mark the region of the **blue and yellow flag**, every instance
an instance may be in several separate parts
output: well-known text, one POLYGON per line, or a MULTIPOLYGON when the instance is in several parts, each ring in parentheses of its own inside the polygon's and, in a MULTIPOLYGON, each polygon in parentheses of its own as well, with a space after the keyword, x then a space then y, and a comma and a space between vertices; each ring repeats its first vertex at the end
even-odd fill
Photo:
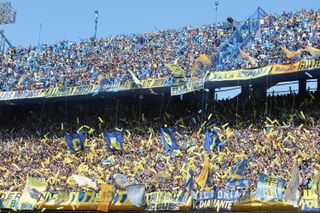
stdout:
POLYGON ((166 150, 166 151, 171 150, 178 150, 179 148, 177 141, 171 129, 169 128, 161 128, 161 132, 162 138, 161 136, 162 142, 163 144, 166 150))
POLYGON ((27 74, 23 74, 20 78, 18 82, 18 86, 23 86, 25 82, 29 80, 29 78, 27 74))
POLYGON ((125 150, 123 148, 122 133, 121 131, 117 132, 107 132, 106 130, 105 134, 106 138, 106 143, 108 151, 109 152, 113 153, 117 151, 123 152, 121 151, 125 150))
POLYGON ((214 128, 212 132, 208 132, 210 131, 206 130, 206 135, 204 147, 205 151, 213 150, 215 148, 221 143, 220 138, 217 131, 214 128))
POLYGON ((194 172, 193 170, 189 170, 189 177, 186 182, 183 188, 181 195, 179 197, 179 201, 183 199, 183 198, 187 192, 192 193, 194 189, 194 172), (190 189, 187 189, 188 188, 190 189))
POLYGON ((243 58, 249 61, 252 66, 256 66, 257 64, 256 60, 252 57, 250 56, 239 47, 238 46, 239 55, 243 58))
POLYGON ((193 170, 189 170, 189 177, 186 182, 183 188, 183 191, 186 191, 192 192, 194 188, 194 179, 193 181, 194 176, 194 172, 193 170), (187 188, 189 185, 189 189, 187 191, 187 188))
POLYGON ((301 55, 301 49, 300 49, 296 51, 291 51, 286 48, 281 46, 282 51, 284 52, 287 58, 291 58, 296 57, 301 55))
POLYGON ((167 64, 164 66, 168 67, 175 77, 176 76, 181 76, 185 77, 185 72, 180 66, 173 64, 167 64))
POLYGON ((226 187, 224 187, 228 190, 231 190, 237 188, 247 188, 247 187, 249 183, 250 179, 236 179, 228 178, 227 180, 226 187))
POLYGON ((205 54, 201 54, 195 61, 192 67, 191 72, 191 77, 196 76, 198 77, 203 75, 210 69, 211 65, 211 59, 205 54))
POLYGON ((244 170, 246 166, 249 162, 249 159, 244 159, 240 160, 240 158, 234 167, 231 172, 231 178, 239 179, 243 174, 244 170))
POLYGON ((74 134, 65 136, 65 138, 72 154, 73 154, 79 151, 79 150, 84 151, 84 140, 85 142, 84 136, 82 132, 79 132, 74 134))
POLYGON ((101 86, 105 86, 103 85, 107 84, 107 80, 106 80, 105 76, 100 74, 97 78, 97 83, 101 86))
POLYGON ((315 48, 310 46, 307 46, 304 50, 308 52, 313 56, 311 57, 316 57, 314 58, 319 57, 320 57, 320 49, 315 48))
MULTIPOLYGON (((41 181, 37 179, 30 177, 27 178, 26 184, 21 197, 20 200, 21 203, 27 203, 32 204, 32 206, 31 210, 33 209, 40 198, 47 188, 47 183, 41 181)), ((27 209, 25 208, 19 208, 22 209, 27 209)))
POLYGON ((105 183, 103 183, 102 185, 101 183, 101 188, 99 196, 99 204, 97 210, 100 211, 108 212, 110 203, 111 203, 114 195, 114 191, 113 186, 105 183))
POLYGON ((201 172, 198 177, 195 181, 200 188, 202 190, 203 190, 206 184, 209 173, 209 158, 207 154, 205 152, 204 155, 204 165, 201 172))

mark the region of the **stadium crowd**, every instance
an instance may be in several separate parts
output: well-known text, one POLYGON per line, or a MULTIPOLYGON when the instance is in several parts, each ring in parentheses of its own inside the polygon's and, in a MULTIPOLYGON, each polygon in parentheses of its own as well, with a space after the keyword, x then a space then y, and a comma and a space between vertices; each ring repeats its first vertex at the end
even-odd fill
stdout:
MULTIPOLYGON (((271 16, 261 20, 260 25, 260 30, 252 36, 250 42, 243 50, 255 59, 260 67, 272 64, 288 63, 302 59, 309 59, 312 57, 309 52, 304 50, 307 46, 318 48, 320 47, 320 10, 310 10, 308 11, 303 9, 294 13, 292 12, 284 12, 280 15, 276 16, 271 16), (284 47, 291 51, 303 50, 299 55, 291 59, 286 57, 285 53, 280 47, 284 47)), ((244 68, 250 66, 249 61, 239 60, 236 68, 244 68)))
POLYGON ((194 170, 196 178, 200 173, 204 162, 203 152, 207 153, 210 159, 209 173, 207 183, 208 187, 217 186, 224 187, 233 167, 239 159, 247 158, 251 159, 244 172, 243 177, 251 179, 249 189, 254 191, 257 183, 257 174, 268 174, 281 179, 285 187, 291 176, 290 169, 296 165, 300 165, 303 181, 300 187, 310 187, 314 174, 314 169, 319 163, 320 158, 319 153, 320 146, 319 139, 320 130, 319 115, 319 99, 311 94, 307 96, 294 96, 271 97, 266 100, 251 100, 239 104, 236 100, 228 101, 212 102, 205 111, 201 102, 195 102, 175 101, 170 103, 162 110, 161 104, 154 106, 141 105, 137 106, 120 105, 116 113, 114 107, 108 108, 103 104, 89 103, 80 105, 64 103, 54 107, 47 106, 36 109, 19 109, 7 111, 1 110, 0 119, 3 126, 0 130, 0 190, 22 191, 27 177, 31 176, 48 182, 50 191, 65 190, 74 191, 90 189, 77 186, 70 177, 74 174, 80 174, 90 178, 99 184, 107 182, 119 188, 115 183, 113 175, 118 173, 126 176, 131 183, 145 183, 148 191, 160 190, 167 191, 181 190, 187 178, 189 169, 194 170), (108 153, 102 133, 105 128, 111 131, 116 131, 115 126, 123 129, 123 141, 125 148, 122 153, 108 153), (76 132, 80 127, 86 136, 85 151, 74 154, 70 154, 64 135, 76 132), (166 153, 161 140, 159 128, 165 125, 172 127, 179 144, 179 151, 166 153), (204 152, 205 129, 215 128, 219 132, 219 136, 224 145, 219 148, 204 152))
POLYGON ((185 69, 189 71, 194 61, 201 53, 205 53, 210 56, 219 45, 222 40, 229 35, 230 30, 220 28, 217 30, 213 25, 204 25, 200 27, 186 27, 176 30, 169 30, 154 32, 143 34, 120 35, 103 39, 93 39, 83 40, 79 43, 68 41, 64 41, 50 45, 44 44, 39 47, 21 48, 16 48, 8 50, 3 58, 0 62, 0 74, 2 77, 0 81, 0 90, 7 91, 21 89, 35 89, 53 87, 59 87, 76 86, 92 84, 96 84, 102 79, 106 79, 106 83, 111 83, 124 82, 128 77, 128 70, 132 71, 139 79, 156 78, 169 76, 169 72, 165 66, 166 63, 177 63, 185 69))
MULTIPOLYGON (((0 91, 8 91, 26 89, 34 89, 56 87, 78 86, 92 84, 98 84, 102 81, 108 83, 125 82, 129 77, 128 70, 132 71, 140 80, 149 78, 170 77, 170 72, 164 65, 168 63, 178 64, 186 71, 187 75, 196 59, 200 54, 204 53, 212 58, 212 62, 217 70, 223 70, 253 67, 250 63, 239 56, 237 47, 248 35, 251 39, 247 46, 243 47, 244 51, 257 60, 256 66, 260 66, 291 61, 283 53, 281 46, 293 51, 310 46, 319 48, 319 34, 320 30, 319 11, 311 10, 301 10, 295 13, 284 12, 280 15, 273 15, 265 17, 259 21, 259 29, 255 35, 250 27, 253 21, 248 19, 240 28, 240 42, 229 46, 225 51, 234 53, 230 55, 220 52, 218 47, 230 37, 235 29, 225 22, 217 27, 210 25, 204 25, 200 27, 184 27, 180 29, 176 29, 153 32, 142 34, 121 35, 100 39, 92 39, 83 40, 78 43, 69 41, 63 41, 53 44, 43 44, 38 47, 20 48, 9 49, 0 59, 0 91)), ((304 51, 292 60, 297 60, 304 57, 310 57, 309 53, 304 51)))

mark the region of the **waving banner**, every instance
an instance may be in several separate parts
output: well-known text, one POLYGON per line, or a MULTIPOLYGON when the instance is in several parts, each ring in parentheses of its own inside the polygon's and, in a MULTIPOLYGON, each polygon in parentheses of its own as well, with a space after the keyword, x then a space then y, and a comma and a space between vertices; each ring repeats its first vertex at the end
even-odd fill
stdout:
POLYGON ((206 54, 201 54, 195 61, 191 69, 191 76, 199 76, 197 77, 204 75, 209 68, 210 70, 211 60, 206 54))
POLYGON ((130 184, 127 179, 124 175, 120 174, 116 173, 118 174, 114 174, 113 177, 115 181, 115 183, 119 186, 123 188, 127 187, 129 184, 130 186, 130 184))
POLYGON ((175 76, 185 76, 185 72, 180 66, 173 64, 167 64, 164 66, 168 67, 175 76))
POLYGON ((320 57, 320 49, 315 48, 310 46, 307 46, 304 50, 308 52, 314 57, 320 57))
POLYGON ((123 145, 122 131, 115 132, 111 132, 105 131, 105 139, 108 151, 108 152, 112 153, 119 152, 117 151, 122 152, 124 150, 123 145))
POLYGON ((73 154, 81 150, 82 151, 84 151, 84 144, 85 140, 84 136, 82 132, 78 132, 76 133, 71 135, 67 135, 66 134, 65 139, 67 143, 71 153, 73 154))
POLYGON ((288 203, 289 203, 295 207, 299 206, 298 205, 299 200, 300 196, 300 192, 299 192, 298 188, 302 182, 302 179, 300 175, 300 170, 298 165, 297 165, 292 168, 291 173, 292 175, 290 180, 288 184, 287 183, 287 188, 284 195, 284 200, 288 203))
POLYGON ((40 198, 41 197, 42 197, 44 192, 45 192, 47 187, 47 183, 41 181, 37 179, 30 177, 27 178, 26 184, 21 197, 20 200, 21 203, 28 203, 32 204, 32 208, 31 208, 32 210, 40 198))
POLYGON ((281 48, 285 54, 287 58, 291 58, 295 57, 300 56, 301 52, 301 49, 300 49, 296 51, 291 51, 289 50, 285 47, 281 47, 281 48))
POLYGON ((247 187, 249 183, 250 179, 240 179, 232 178, 228 178, 226 183, 226 187, 225 187, 227 190, 239 188, 243 189, 247 188, 247 187))
POLYGON ((172 128, 162 128, 160 129, 161 135, 161 139, 162 143, 167 151, 172 150, 178 150, 179 148, 178 142, 177 141, 171 129, 172 128))
POLYGON ((264 174, 260 174, 259 173, 258 178, 257 195, 259 200, 262 201, 282 201, 282 181, 264 174))
POLYGON ((239 47, 238 46, 239 55, 243 58, 250 62, 251 65, 256 66, 257 64, 256 59, 250 56, 239 47))
POLYGON ((142 205, 145 194, 145 185, 143 184, 131 184, 126 187, 126 192, 128 196, 128 198, 131 202, 133 204, 138 207, 140 207, 142 205))
POLYGON ((100 211, 108 212, 109 208, 109 206, 113 198, 114 191, 113 190, 113 186, 105 183, 104 182, 101 186, 101 188, 99 196, 99 204, 97 210, 100 211))

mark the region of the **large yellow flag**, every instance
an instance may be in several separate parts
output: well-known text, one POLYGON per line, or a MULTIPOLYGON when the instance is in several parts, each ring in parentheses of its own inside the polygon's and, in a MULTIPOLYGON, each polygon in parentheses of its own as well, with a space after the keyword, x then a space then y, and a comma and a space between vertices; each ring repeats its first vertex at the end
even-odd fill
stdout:
POLYGON ((304 50, 308 52, 314 57, 320 57, 320 49, 315 48, 313 47, 307 46, 304 50))
POLYGON ((285 53, 287 58, 293 58, 295 56, 299 56, 301 54, 301 50, 300 49, 296 51, 291 51, 284 47, 281 47, 281 48, 285 53))
POLYGON ((249 62, 252 66, 256 66, 257 65, 256 60, 252 57, 250 56, 246 53, 240 48, 238 47, 239 52, 240 56, 248 61, 249 61, 249 62))
POLYGON ((176 76, 183 76, 183 77, 185 76, 185 72, 180 66, 173 64, 166 64, 165 66, 169 68, 172 73, 176 76))
POLYGON ((207 179, 209 171, 209 157, 204 152, 204 165, 202 170, 199 176, 196 180, 196 183, 199 185, 201 189, 204 189, 207 179))
POLYGON ((47 187, 47 183, 41 181, 31 177, 28 177, 26 184, 21 197, 20 200, 21 203, 27 203, 32 204, 33 208, 34 207, 44 192, 46 191, 47 187))
POLYGON ((196 60, 193 65, 191 71, 191 77, 195 75, 196 75, 197 71, 201 71, 205 70, 206 67, 211 65, 211 59, 205 54, 201 54, 196 60))
POLYGON ((100 211, 108 212, 109 206, 113 198, 114 192, 112 185, 110 185, 105 183, 101 185, 101 190, 99 196, 99 204, 97 210, 100 211))

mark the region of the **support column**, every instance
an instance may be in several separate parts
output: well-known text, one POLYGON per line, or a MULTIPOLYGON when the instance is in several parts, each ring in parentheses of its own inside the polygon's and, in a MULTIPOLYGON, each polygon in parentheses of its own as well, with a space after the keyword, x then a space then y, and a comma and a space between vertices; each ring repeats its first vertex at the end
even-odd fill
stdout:
POLYGON ((299 80, 299 94, 305 94, 306 92, 306 79, 303 79, 299 80))
POLYGON ((215 88, 211 88, 210 90, 209 88, 209 96, 208 100, 211 101, 209 100, 215 99, 215 88))
POLYGON ((257 98, 266 98, 267 94, 267 89, 268 89, 266 85, 256 85, 254 86, 253 87, 253 96, 257 98))
POLYGON ((250 86, 248 85, 243 85, 245 86, 241 86, 241 95, 240 93, 241 97, 245 98, 249 98, 250 92, 250 86))

